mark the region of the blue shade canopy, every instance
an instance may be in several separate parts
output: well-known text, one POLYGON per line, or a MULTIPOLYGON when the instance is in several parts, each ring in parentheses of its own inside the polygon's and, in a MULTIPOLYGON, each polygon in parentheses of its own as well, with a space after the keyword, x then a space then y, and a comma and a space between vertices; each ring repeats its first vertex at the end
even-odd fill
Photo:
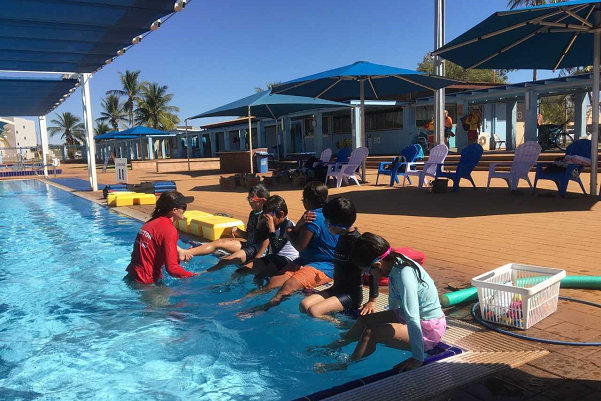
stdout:
POLYGON ((360 94, 360 80, 365 80, 365 99, 376 99, 416 92, 422 92, 426 90, 437 90, 457 83, 458 81, 417 71, 376 64, 364 61, 358 61, 353 64, 315 74, 290 81, 272 88, 273 93, 312 97, 325 99, 336 100, 359 98, 360 94))
POLYGON ((133 139, 138 138, 142 136, 175 136, 172 133, 155 129, 148 127, 142 126, 138 126, 121 131, 113 131, 100 135, 94 137, 95 140, 114 139, 133 139))
POLYGON ((594 19, 593 10, 601 8, 601 1, 585 1, 581 0, 495 13, 480 23, 433 53, 466 68, 501 69, 557 69, 593 65, 593 37, 594 19))
POLYGON ((348 107, 353 107, 348 104, 335 102, 319 99, 299 97, 300 96, 276 95, 271 95, 269 91, 263 91, 206 112, 194 116, 188 119, 194 119, 208 117, 233 116, 243 116, 248 115, 248 108, 250 105, 252 116, 276 119, 288 114, 304 111, 318 109, 348 107))
POLYGON ((132 39, 150 30, 151 23, 174 12, 174 0, 19 0, 17 1, 2 1, 0 21, 0 70, 64 72, 92 72, 105 64, 106 60, 116 56, 117 51, 132 44, 132 39))
POLYGON ((0 115, 7 116, 42 116, 47 114, 71 89, 75 88, 78 81, 74 79, 48 79, 10 78, 2 77, 0 80, 0 115))

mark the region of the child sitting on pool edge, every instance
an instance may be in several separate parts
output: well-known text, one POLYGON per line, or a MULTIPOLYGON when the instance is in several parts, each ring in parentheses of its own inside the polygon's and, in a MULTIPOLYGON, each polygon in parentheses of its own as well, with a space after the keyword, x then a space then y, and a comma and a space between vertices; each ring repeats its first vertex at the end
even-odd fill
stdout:
POLYGON ((240 299, 224 303, 222 304, 232 304, 269 291, 275 288, 279 288, 278 292, 265 304, 239 313, 240 317, 250 317, 255 313, 268 310, 273 307, 278 305, 291 294, 304 288, 308 290, 332 281, 334 252, 338 236, 333 235, 325 226, 322 208, 327 201, 328 193, 328 187, 322 182, 313 181, 304 186, 302 201, 306 211, 293 229, 288 229, 287 235, 291 244, 299 251, 299 258, 290 263, 282 270, 282 274, 271 278, 268 284, 262 288, 252 292, 240 299))
POLYGON ((219 270, 229 265, 240 265, 252 260, 263 255, 266 251, 269 242, 267 236, 266 227, 260 220, 263 205, 270 195, 269 190, 264 186, 260 184, 251 188, 246 199, 249 203, 251 210, 245 232, 234 227, 232 230, 232 239, 219 239, 209 243, 198 246, 189 250, 190 256, 195 256, 212 254, 218 250, 227 251, 229 255, 222 257, 217 264, 206 270, 200 273, 212 272, 219 270), (243 243, 236 239, 234 239, 238 236, 247 240, 243 243))
POLYGON ((254 274, 259 278, 270 277, 276 275, 288 264, 299 257, 299 252, 293 247, 286 235, 288 230, 294 228, 295 224, 287 218, 288 210, 285 200, 276 194, 267 199, 263 206, 263 213, 261 217, 263 219, 268 231, 269 246, 268 248, 269 254, 253 261, 247 263, 235 272, 241 274, 250 273, 254 274))
POLYGON ((356 210, 354 204, 347 198, 339 197, 329 201, 323 208, 323 214, 327 228, 334 235, 339 236, 334 255, 334 263, 333 284, 330 288, 309 296, 302 301, 299 306, 300 312, 308 314, 309 316, 338 322, 328 314, 336 312, 356 310, 361 308, 360 314, 364 315, 374 312, 375 300, 378 296, 378 284, 374 277, 370 275, 370 291, 369 300, 362 307, 363 297, 363 270, 352 263, 351 256, 355 241, 360 237, 360 233, 354 226, 356 218, 356 210))
MULTIPOLYGON (((412 357, 395 366, 400 372, 413 369, 422 365, 425 357, 425 352, 434 348, 440 341, 446 329, 446 319, 439 302, 438 292, 432 279, 420 265, 403 255, 394 251, 386 240, 379 236, 371 233, 364 233, 355 243, 353 254, 353 263, 365 268, 378 279, 385 277, 389 277, 389 310, 367 315, 361 316, 349 331, 343 335, 341 339, 327 346, 327 348, 339 348, 357 340, 359 341, 349 361, 356 361, 373 353, 378 342, 394 348, 410 350, 412 357)), ((334 368, 344 368, 340 363, 334 368)))

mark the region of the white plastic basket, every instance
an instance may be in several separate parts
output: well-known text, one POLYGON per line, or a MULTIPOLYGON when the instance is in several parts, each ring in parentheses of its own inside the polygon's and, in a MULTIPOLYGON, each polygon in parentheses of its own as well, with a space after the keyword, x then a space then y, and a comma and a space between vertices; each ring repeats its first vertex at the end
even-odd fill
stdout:
POLYGON ((565 270, 534 266, 511 263, 471 279, 472 285, 477 288, 481 315, 485 321, 526 330, 557 310, 560 280, 566 276, 565 270))

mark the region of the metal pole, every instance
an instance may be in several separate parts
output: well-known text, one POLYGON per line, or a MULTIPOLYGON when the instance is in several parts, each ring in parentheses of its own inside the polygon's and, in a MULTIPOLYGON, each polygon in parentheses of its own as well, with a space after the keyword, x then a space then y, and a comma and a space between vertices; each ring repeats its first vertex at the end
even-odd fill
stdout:
POLYGON ((44 177, 48 178, 48 169, 46 163, 48 152, 48 142, 47 127, 46 123, 45 116, 38 116, 39 124, 41 141, 42 151, 42 164, 44 173, 44 177))
MULTIPOLYGON (((445 92, 445 88, 435 91, 435 129, 434 136, 436 144, 444 143, 444 126, 445 92)), ((443 46, 445 42, 445 0, 435 0, 435 30, 434 39, 435 37, 434 47, 436 50, 443 46)), ((437 56, 434 56, 434 64, 435 74, 441 76, 445 76, 445 67, 444 60, 437 56)))
POLYGON ((95 145, 93 129, 93 124, 89 84, 89 80, 91 77, 91 73, 82 73, 79 78, 82 91, 82 100, 84 116, 84 123, 86 134, 88 153, 88 167, 90 175, 90 183, 92 191, 98 191, 96 172, 95 149, 95 145))
MULTIPOLYGON (((360 142, 363 147, 367 147, 367 142, 365 128, 365 80, 361 78, 360 83, 360 120, 359 124, 360 130, 360 142)), ((361 178, 363 182, 366 182, 366 160, 363 160, 361 168, 361 178)))
POLYGON ((251 108, 249 104, 248 109, 248 133, 249 143, 250 163, 250 173, 252 174, 254 170, 253 167, 253 162, 252 141, 252 134, 251 113, 251 108))
POLYGON ((191 170, 190 163, 190 147, 188 131, 188 119, 185 119, 185 124, 186 142, 187 158, 188 168, 188 172, 192 171, 191 170))
MULTIPOLYGON (((591 195, 596 196, 597 194, 598 151, 599 125, 599 103, 601 50, 601 32, 597 28, 594 32, 594 54, 593 77, 593 88, 592 111, 592 126, 591 149, 591 167, 590 190, 591 195)), ((595 11, 595 27, 598 28, 601 23, 601 11, 595 11)))
POLYGON ((279 139, 279 125, 278 127, 279 122, 278 119, 275 119, 275 125, 276 143, 276 150, 277 158, 278 162, 280 160, 279 147, 280 144, 279 139))

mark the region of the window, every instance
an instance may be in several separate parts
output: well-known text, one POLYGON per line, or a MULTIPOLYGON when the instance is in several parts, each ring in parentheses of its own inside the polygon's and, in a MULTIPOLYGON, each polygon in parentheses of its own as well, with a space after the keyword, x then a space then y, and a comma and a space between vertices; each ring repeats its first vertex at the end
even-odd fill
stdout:
POLYGON ((335 116, 334 119, 334 134, 347 134, 351 132, 351 121, 350 116, 335 116))
POLYGON ((330 135, 329 130, 329 118, 327 117, 322 117, 322 135, 324 136, 328 136, 330 135))
POLYGON ((402 129, 402 110, 395 110, 397 111, 382 112, 372 113, 366 115, 366 130, 369 131, 387 130, 402 129))
POLYGON ((312 118, 303 119, 304 123, 305 137, 314 137, 315 130, 315 126, 314 128, 313 124, 315 120, 312 118))

